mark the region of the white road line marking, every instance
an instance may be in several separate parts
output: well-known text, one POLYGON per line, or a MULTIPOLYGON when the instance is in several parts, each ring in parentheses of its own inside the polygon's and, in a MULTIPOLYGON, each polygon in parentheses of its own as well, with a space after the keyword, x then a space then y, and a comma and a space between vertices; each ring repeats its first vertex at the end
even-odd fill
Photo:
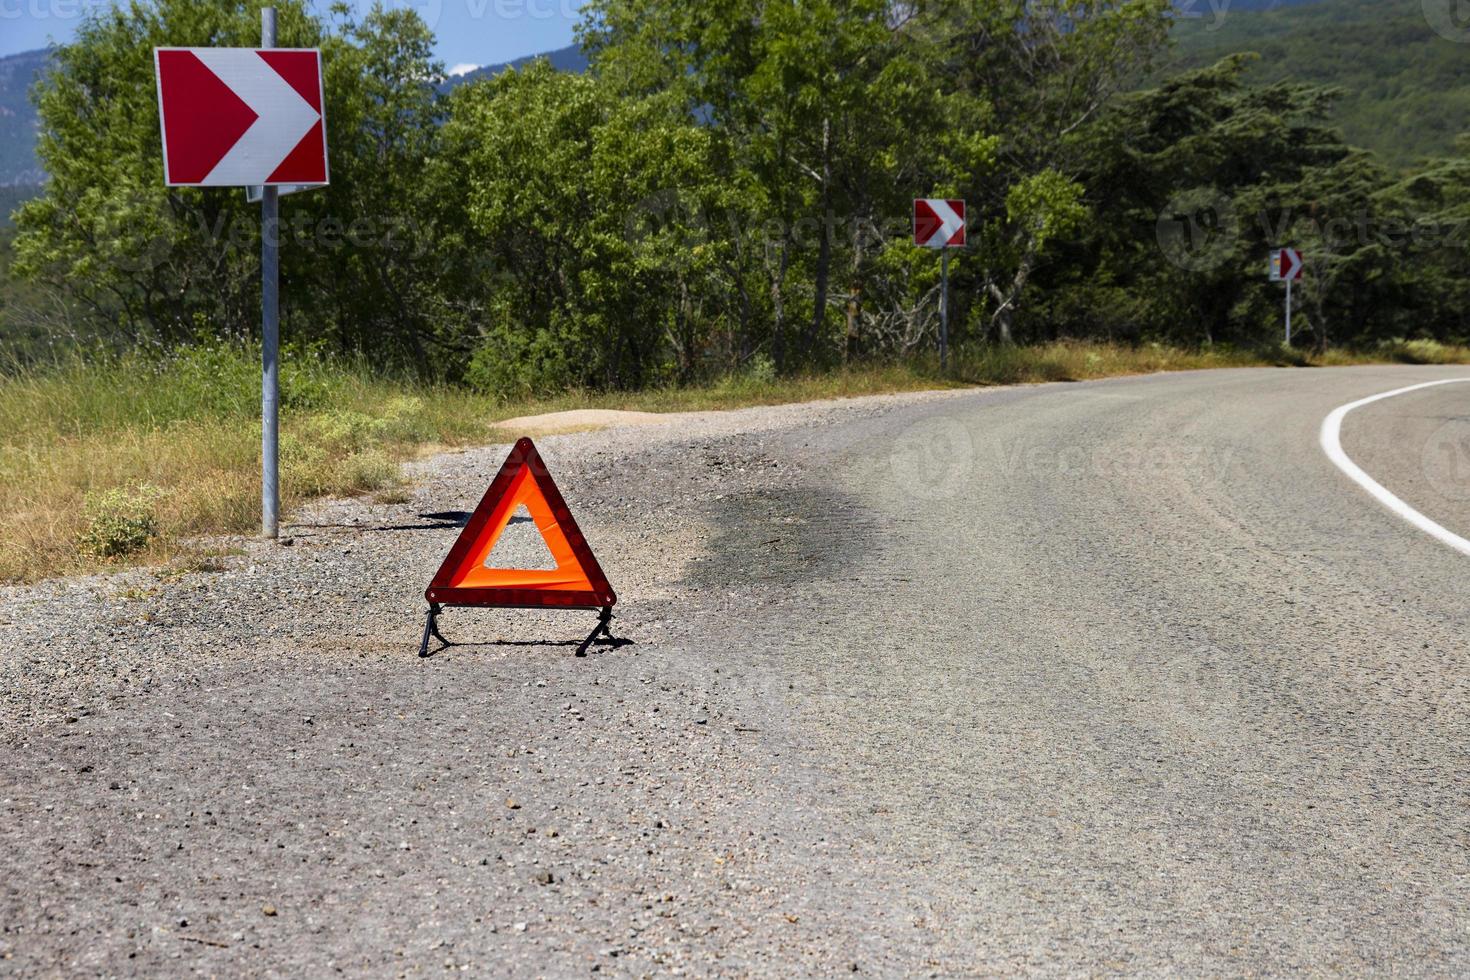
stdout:
POLYGON ((1414 526, 1461 553, 1470 556, 1470 541, 1452 532, 1423 515, 1377 482, 1347 456, 1341 446, 1340 432, 1343 419, 1353 410, 1378 401, 1411 392, 1441 385, 1457 383, 1470 383, 1470 378, 1456 378, 1417 384, 1368 397, 1337 408, 1325 418, 1320 431, 1320 444, 1327 456, 1336 466, 1388 509, 1414 526))

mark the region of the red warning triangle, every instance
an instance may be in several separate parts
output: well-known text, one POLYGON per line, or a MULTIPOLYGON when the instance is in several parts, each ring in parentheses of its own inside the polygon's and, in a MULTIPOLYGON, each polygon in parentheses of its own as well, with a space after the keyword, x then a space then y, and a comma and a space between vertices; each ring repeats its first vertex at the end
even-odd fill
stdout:
POLYGON ((424 594, 432 605, 518 607, 609 608, 617 598, 530 438, 519 439, 424 594), (487 568, 487 560, 518 507, 525 505, 557 565, 553 570, 487 568))

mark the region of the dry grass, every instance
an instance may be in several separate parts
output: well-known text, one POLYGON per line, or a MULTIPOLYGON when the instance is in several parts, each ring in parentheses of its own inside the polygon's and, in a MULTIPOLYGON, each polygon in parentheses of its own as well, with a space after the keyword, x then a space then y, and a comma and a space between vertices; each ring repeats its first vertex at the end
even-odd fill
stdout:
MULTIPOLYGON (((225 347, 186 353, 162 363, 132 359, 105 365, 68 364, 55 370, 0 380, 0 511, 8 515, 0 530, 0 580, 23 581, 129 563, 157 564, 187 562, 198 552, 187 540, 202 534, 251 531, 260 519, 258 373, 252 351, 225 347)), ((485 400, 461 391, 428 389, 378 377, 358 368, 299 356, 283 379, 282 454, 283 506, 289 508, 315 496, 391 490, 398 479, 397 462, 425 443, 469 441, 484 431, 485 400)))
MULTIPOLYGON (((128 564, 207 570, 219 561, 188 542, 204 534, 253 531, 259 515, 258 367, 252 350, 224 345, 187 351, 161 362, 132 358, 104 365, 73 362, 49 371, 0 378, 0 568, 0 581, 22 581, 128 564)), ((603 408, 662 412, 718 409, 953 386, 1075 380, 1161 371, 1270 364, 1359 363, 1393 360, 1415 363, 1470 363, 1470 349, 1411 341, 1366 354, 1333 353, 1318 363, 1293 352, 1185 351, 1169 348, 1074 343, 961 351, 945 377, 924 360, 780 380, 761 369, 701 387, 607 394, 569 393, 558 397, 510 403, 457 388, 430 387, 382 376, 362 366, 294 353, 283 359, 282 482, 286 511, 312 497, 372 493, 380 500, 404 500, 397 463, 430 449, 490 440, 496 420, 577 408, 603 408)))

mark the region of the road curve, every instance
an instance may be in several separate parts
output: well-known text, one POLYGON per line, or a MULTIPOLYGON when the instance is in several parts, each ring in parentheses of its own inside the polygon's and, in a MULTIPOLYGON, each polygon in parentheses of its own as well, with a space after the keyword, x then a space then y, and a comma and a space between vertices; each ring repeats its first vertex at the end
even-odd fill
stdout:
MULTIPOLYGON (((133 589, 86 580, 1 593, 0 956, 15 975, 228 973, 377 975, 458 969, 500 975, 645 974, 750 975, 1238 974, 1465 975, 1470 965, 1470 560, 1386 510, 1326 458, 1317 435, 1334 408, 1381 392, 1470 373, 1461 367, 1206 372, 689 415, 673 425, 551 437, 537 441, 622 599, 617 627, 636 644, 579 661, 551 641, 586 627, 559 615, 449 612, 443 627, 459 645, 417 662, 422 587, 506 451, 497 446, 423 462, 408 502, 330 502, 295 517, 293 549, 250 544, 228 571, 133 589)), ((1455 383, 1365 405, 1343 421, 1343 451, 1393 493, 1443 527, 1470 536, 1463 452, 1470 386, 1455 383)))
MULTIPOLYGON (((928 883, 928 918, 959 943, 952 957, 981 973, 1028 968, 1073 972, 1466 972, 1470 960, 1470 562, 1387 512, 1329 462, 1316 441, 1323 418, 1345 402, 1420 381, 1467 375, 1461 370, 1377 368, 1318 372, 1245 371, 1163 376, 971 396, 890 413, 804 443, 819 484, 853 502, 824 528, 842 549, 844 526, 861 525, 868 549, 819 587, 822 616, 802 615, 813 594, 789 600, 790 614, 773 619, 768 608, 748 625, 796 679, 793 711, 822 744, 823 765, 854 822, 928 883)), ((1448 419, 1470 417, 1470 385, 1449 385, 1355 412, 1346 434, 1356 458, 1442 521, 1470 533, 1470 516, 1426 442, 1448 419), (1434 427, 1404 425, 1403 415, 1434 420, 1434 427)))
MULTIPOLYGON (((1421 383, 1363 398, 1336 409, 1323 421, 1320 438, 1323 450, 1338 468, 1390 511, 1446 546, 1470 558, 1470 541, 1429 518, 1385 487, 1354 462, 1341 447, 1341 430, 1344 419, 1352 412, 1387 399, 1422 392, 1445 385, 1470 383, 1470 377, 1421 383)), ((1462 420, 1448 420, 1425 441, 1416 441, 1420 454, 1420 468, 1426 476, 1440 478, 1432 481, 1435 486, 1456 499, 1462 499, 1470 485, 1458 472, 1470 454, 1466 453, 1462 420)))

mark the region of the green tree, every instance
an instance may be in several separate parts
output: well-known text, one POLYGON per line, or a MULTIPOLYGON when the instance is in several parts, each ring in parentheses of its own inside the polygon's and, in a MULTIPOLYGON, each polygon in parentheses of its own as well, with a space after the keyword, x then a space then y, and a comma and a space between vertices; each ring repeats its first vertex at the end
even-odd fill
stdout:
MULTIPOLYGON (((19 271, 66 296, 53 331, 96 334, 119 344, 180 343, 205 333, 252 336, 259 324, 259 213, 238 189, 165 188, 152 52, 156 46, 257 46, 262 2, 201 3, 196 0, 137 1, 100 11, 84 20, 75 42, 56 51, 56 67, 35 92, 41 123, 40 154, 50 176, 43 196, 24 205, 17 214, 19 271)), ((422 339, 429 332, 430 280, 419 175, 432 155, 437 123, 434 86, 443 73, 431 60, 432 36, 413 12, 374 8, 359 25, 338 5, 331 30, 313 17, 301 0, 283 0, 277 6, 279 44, 323 49, 332 186, 283 199, 283 330, 293 340, 326 341, 430 368, 422 339)))
POLYGON ((1396 181, 1381 192, 1380 198, 1404 217, 1389 243, 1393 260, 1392 277, 1401 289, 1396 297, 1400 319, 1393 329, 1393 335, 1463 343, 1470 339, 1470 133, 1456 140, 1456 154, 1428 162, 1423 168, 1396 181))
MULTIPOLYGON (((97 11, 83 21, 74 43, 56 50, 54 67, 35 92, 41 126, 38 152, 48 175, 44 195, 24 205, 17 214, 19 271, 63 292, 69 298, 57 330, 70 333, 91 325, 112 338, 132 343, 181 341, 195 335, 204 324, 221 331, 246 332, 256 319, 258 287, 252 287, 252 239, 242 193, 164 187, 152 48, 160 46, 254 46, 260 41, 259 3, 135 2, 97 11)), ((281 44, 314 47, 322 40, 319 26, 298 0, 278 4, 281 44)))
POLYGON ((717 4, 673 4, 650 0, 595 0, 583 36, 598 74, 621 93, 669 92, 681 103, 686 114, 711 130, 717 179, 732 191, 716 224, 736 230, 730 242, 740 279, 753 272, 759 284, 741 287, 767 315, 764 345, 780 370, 850 348, 859 318, 866 269, 887 238, 882 228, 888 216, 905 215, 915 187, 929 185, 915 131, 945 132, 932 125, 943 113, 944 95, 922 65, 925 38, 914 30, 915 14, 882 0, 807 3, 754 0, 717 4))
MULTIPOLYGON (((1272 341, 1280 330, 1281 288, 1265 280, 1269 249, 1292 244, 1296 222, 1327 213, 1327 188, 1348 174, 1350 151, 1325 123, 1335 94, 1312 86, 1284 84, 1261 89, 1245 89, 1240 79, 1248 59, 1238 57, 1174 78, 1153 90, 1135 93, 1108 109, 1086 135, 1088 161, 1081 175, 1092 217, 1077 237, 1059 250, 1057 267, 1039 277, 1033 328, 1123 339, 1156 339, 1185 344, 1224 342, 1253 344, 1272 341)), ((1362 173, 1351 196, 1357 199, 1372 188, 1371 174, 1362 173)), ((1330 203, 1334 215, 1353 210, 1346 198, 1330 203)))
POLYGON ((332 182, 329 188, 287 199, 295 234, 288 233, 292 274, 320 333, 339 348, 371 354, 377 359, 410 364, 424 376, 444 373, 436 323, 442 309, 431 192, 423 176, 437 155, 443 113, 438 87, 445 80, 443 66, 433 58, 434 36, 414 10, 386 9, 377 2, 360 23, 343 18, 324 47, 332 182))
POLYGON ((477 350, 473 380, 493 390, 556 390, 567 385, 636 386, 693 374, 698 367, 700 339, 709 333, 700 297, 719 260, 719 245, 707 242, 684 218, 709 168, 710 133, 672 110, 667 98, 622 99, 590 77, 558 73, 545 62, 458 88, 451 97, 441 153, 428 179, 443 208, 439 223, 459 230, 442 244, 467 259, 452 278, 459 305, 454 320, 477 350))
POLYGON ((991 337, 1005 344, 1013 340, 1014 324, 1034 272, 1051 244, 1078 231, 1086 217, 1083 174, 1088 158, 1087 131, 1123 84, 1150 65, 1164 43, 1171 21, 1169 0, 955 0, 941 5, 939 26, 948 58, 944 73, 959 90, 990 101, 988 124, 997 138, 996 164, 957 187, 970 202, 978 244, 976 285, 984 299, 991 337))

